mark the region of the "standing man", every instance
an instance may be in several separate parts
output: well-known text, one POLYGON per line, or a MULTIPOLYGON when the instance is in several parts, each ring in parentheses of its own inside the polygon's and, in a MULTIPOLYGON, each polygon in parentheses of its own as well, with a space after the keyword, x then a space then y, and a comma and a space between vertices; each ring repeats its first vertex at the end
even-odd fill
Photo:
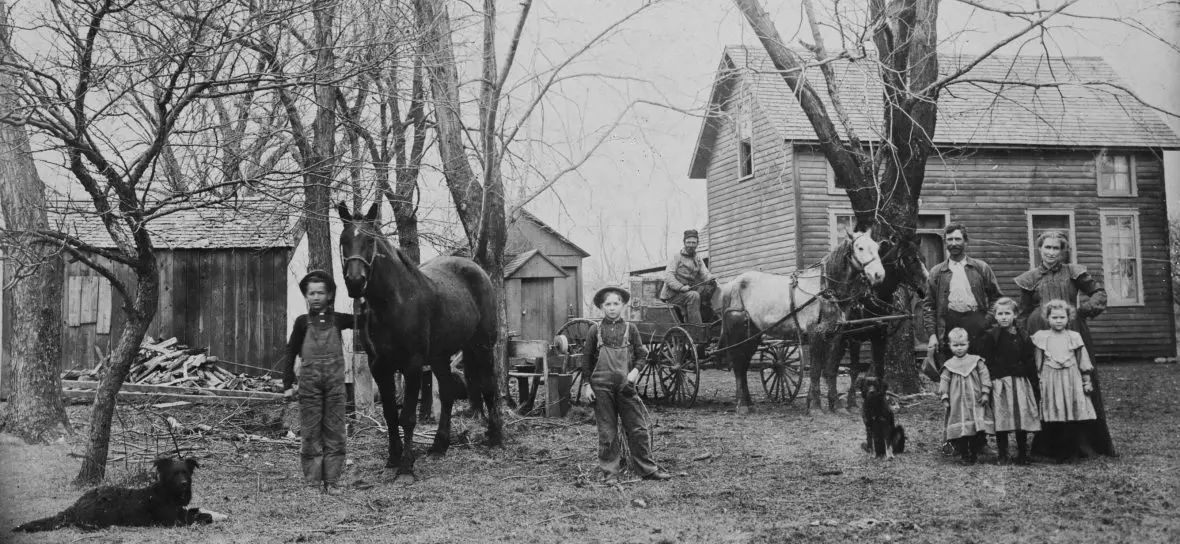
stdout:
POLYGON ((928 350, 935 353, 936 368, 941 369, 942 363, 951 356, 946 337, 948 331, 961 327, 968 333, 970 347, 968 353, 975 353, 976 343, 988 327, 987 318, 992 304, 1002 296, 996 277, 988 264, 967 255, 968 235, 966 227, 958 222, 945 226, 944 237, 947 259, 930 270, 927 296, 923 302, 925 330, 929 332, 928 350))
MULTIPOLYGON (((717 288, 716 282, 696 250, 699 243, 698 230, 685 230, 683 238, 684 248, 672 256, 664 272, 664 284, 658 297, 663 301, 683 308, 687 322, 693 324, 702 324, 702 301, 708 304, 717 288)), ((711 318, 712 308, 709 312, 711 318)))

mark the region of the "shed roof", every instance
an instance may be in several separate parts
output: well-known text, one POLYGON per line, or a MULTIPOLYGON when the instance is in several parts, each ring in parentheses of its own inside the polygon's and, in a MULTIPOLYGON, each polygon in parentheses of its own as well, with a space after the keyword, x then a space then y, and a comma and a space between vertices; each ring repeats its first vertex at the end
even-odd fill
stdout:
MULTIPOLYGON (((525 219, 534 224, 562 244, 566 246, 576 254, 582 257, 589 257, 589 253, 562 235, 542 220, 526 210, 522 208, 520 211, 520 218, 525 219)), ((509 237, 513 237, 517 235, 514 229, 510 229, 509 237)))
MULTIPOLYGON (((1136 99, 1112 68, 1099 57, 1046 57, 993 55, 972 68, 963 79, 941 91, 938 102, 938 121, 933 139, 936 145, 957 146, 1050 147, 1120 147, 1180 149, 1180 140, 1158 113, 1136 99)), ((690 171, 691 178, 704 178, 721 118, 725 115, 719 108, 728 98, 728 84, 736 73, 750 83, 754 99, 786 141, 817 142, 815 133, 790 89, 762 47, 726 46, 711 98, 709 118, 704 122, 690 171)), ((844 105, 861 139, 879 140, 883 108, 882 84, 877 73, 878 64, 873 58, 855 61, 843 60, 832 63, 844 105)), ((977 56, 939 54, 939 72, 946 76, 975 60, 977 56)), ((819 68, 810 66, 805 73, 836 120, 819 68)), ((846 138, 845 129, 837 122, 837 130, 846 138)))
MULTIPOLYGON (((295 210, 282 203, 253 199, 238 201, 232 205, 219 205, 194 209, 183 209, 151 220, 148 224, 154 246, 159 249, 293 248, 298 238, 295 210)), ((109 248, 114 247, 114 242, 89 203, 63 203, 51 209, 51 224, 55 225, 63 232, 77 237, 85 243, 98 247, 109 248)))
POLYGON ((503 275, 505 279, 516 277, 521 271, 525 270, 528 264, 535 261, 538 264, 530 270, 530 277, 567 277, 568 275, 563 269, 543 254, 537 250, 530 250, 515 256, 505 265, 503 275))

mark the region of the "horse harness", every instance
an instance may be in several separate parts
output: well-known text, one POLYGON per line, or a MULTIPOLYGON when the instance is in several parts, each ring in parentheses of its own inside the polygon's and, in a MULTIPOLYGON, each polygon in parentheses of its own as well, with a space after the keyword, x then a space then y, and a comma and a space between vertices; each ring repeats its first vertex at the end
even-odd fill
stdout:
POLYGON ((362 292, 367 288, 367 284, 372 274, 372 264, 379 255, 376 241, 373 241, 372 246, 372 252, 367 260, 363 257, 359 255, 344 255, 344 247, 341 248, 341 252, 344 266, 346 267, 349 261, 354 260, 360 261, 365 267, 366 272, 365 279, 365 284, 361 287, 362 292))

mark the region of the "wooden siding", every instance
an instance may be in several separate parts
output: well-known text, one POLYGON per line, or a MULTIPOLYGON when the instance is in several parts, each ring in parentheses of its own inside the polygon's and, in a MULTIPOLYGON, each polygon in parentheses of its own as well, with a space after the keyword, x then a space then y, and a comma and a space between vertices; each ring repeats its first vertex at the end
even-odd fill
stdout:
MULTIPOLYGON (((211 354, 225 361, 269 369, 276 368, 286 342, 286 271, 290 255, 289 249, 239 249, 235 250, 179 250, 158 252, 161 289, 157 315, 147 333, 155 337, 177 337, 181 343, 194 347, 208 347, 211 354)), ((105 288, 97 273, 79 262, 67 262, 65 285, 78 285, 77 297, 67 294, 63 301, 63 322, 77 314, 77 325, 63 326, 63 367, 67 369, 93 368, 99 362, 95 346, 105 354, 110 352, 124 326, 123 299, 114 289, 105 288)), ((10 331, 11 295, 4 292, 4 331, 10 331)), ((133 274, 124 267, 116 267, 117 275, 134 290, 133 274)), ((8 373, 10 346, 7 333, 4 338, 4 373, 8 373)), ((260 372, 246 366, 227 364, 226 369, 235 372, 260 372)))
MULTIPOLYGON (((964 223, 970 232, 970 255, 983 259, 994 268, 1005 295, 1020 296, 1013 279, 1029 268, 1027 209, 1073 212, 1076 240, 1074 244, 1075 261, 1100 280, 1104 274, 1099 215, 1101 209, 1138 209, 1144 302, 1141 306, 1113 306, 1091 323, 1098 356, 1107 359, 1136 359, 1175 355, 1166 210, 1161 159, 1146 152, 1135 153, 1138 193, 1135 197, 1098 197, 1095 173, 1095 151, 982 151, 934 158, 929 161, 921 204, 923 209, 950 210, 950 221, 964 223)), ((818 152, 800 145, 795 153, 801 186, 805 193, 802 217, 805 261, 814 263, 829 250, 829 209, 851 209, 846 197, 827 194, 825 161, 818 152)))
MULTIPOLYGON (((708 169, 709 251, 710 270, 722 280, 731 278, 746 270, 758 270, 781 273, 795 270, 795 205, 791 154, 759 105, 754 101, 752 140, 753 146, 753 177, 739 180, 736 132, 733 122, 721 122, 715 149, 708 169)), ((735 104, 737 100, 728 100, 726 104, 735 104)))

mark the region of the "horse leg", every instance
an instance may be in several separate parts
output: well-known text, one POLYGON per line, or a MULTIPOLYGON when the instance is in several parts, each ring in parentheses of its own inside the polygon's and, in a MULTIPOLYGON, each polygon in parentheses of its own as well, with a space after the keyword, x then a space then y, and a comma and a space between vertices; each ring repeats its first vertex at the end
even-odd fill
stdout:
MULTIPOLYGON (((432 380, 431 373, 435 365, 441 362, 436 360, 431 362, 430 368, 424 368, 422 374, 422 381, 420 387, 420 399, 418 407, 418 419, 422 421, 428 421, 433 419, 433 401, 432 380)), ((449 360, 442 360, 441 364, 448 364, 449 360)), ((442 387, 440 382, 440 392, 442 387)))
POLYGON ((822 371, 828 360, 830 348, 831 337, 822 333, 811 334, 809 345, 811 355, 809 369, 809 387, 806 406, 806 410, 809 415, 813 414, 813 409, 822 410, 819 379, 822 371))
POLYGON ((385 468, 394 468, 402 453, 402 446, 399 436, 397 395, 395 373, 392 369, 392 363, 380 357, 373 357, 370 366, 371 372, 377 384, 381 399, 383 415, 388 429, 388 456, 385 468))
POLYGON ((483 404, 487 418, 487 426, 486 437, 488 445, 493 447, 503 445, 503 420, 500 394, 497 385, 494 364, 493 344, 483 346, 478 346, 464 350, 464 370, 468 380, 469 397, 474 405, 478 406, 478 397, 482 396, 483 404))
POLYGON ((823 373, 828 390, 828 410, 834 413, 837 411, 838 397, 838 388, 837 384, 839 364, 843 356, 845 348, 843 338, 841 338, 839 343, 823 369, 823 373))
POLYGON ((744 312, 727 312, 724 317, 722 338, 720 344, 720 349, 726 349, 726 355, 735 376, 735 388, 736 414, 743 415, 749 413, 752 409, 753 403, 749 392, 747 376, 749 364, 761 341, 761 333, 750 323, 748 315, 744 312))
POLYGON ((438 389, 441 406, 437 428, 434 440, 427 453, 433 457, 442 457, 449 448, 451 432, 451 420, 453 404, 456 398, 456 388, 449 371, 448 358, 433 359, 430 365, 434 375, 438 382, 438 389))
POLYGON ((398 466, 398 474, 413 476, 413 469, 415 458, 413 447, 413 438, 416 422, 415 400, 419 397, 422 374, 422 362, 420 356, 414 356, 403 375, 405 384, 404 398, 406 405, 400 414, 400 422, 403 433, 403 450, 398 466))
MULTIPOLYGON (((740 349, 731 354, 730 362, 735 376, 736 389, 735 393, 736 403, 736 413, 740 415, 745 415, 753 410, 753 404, 748 385, 748 379, 747 372, 753 355, 752 350, 748 349, 744 345, 739 347, 740 349)), ((748 343, 756 349, 758 345, 754 339, 748 343)))
POLYGON ((846 409, 853 413, 858 406, 858 402, 855 392, 855 388, 861 369, 859 358, 861 343, 852 339, 848 344, 846 349, 849 357, 849 363, 850 387, 846 396, 846 409))

